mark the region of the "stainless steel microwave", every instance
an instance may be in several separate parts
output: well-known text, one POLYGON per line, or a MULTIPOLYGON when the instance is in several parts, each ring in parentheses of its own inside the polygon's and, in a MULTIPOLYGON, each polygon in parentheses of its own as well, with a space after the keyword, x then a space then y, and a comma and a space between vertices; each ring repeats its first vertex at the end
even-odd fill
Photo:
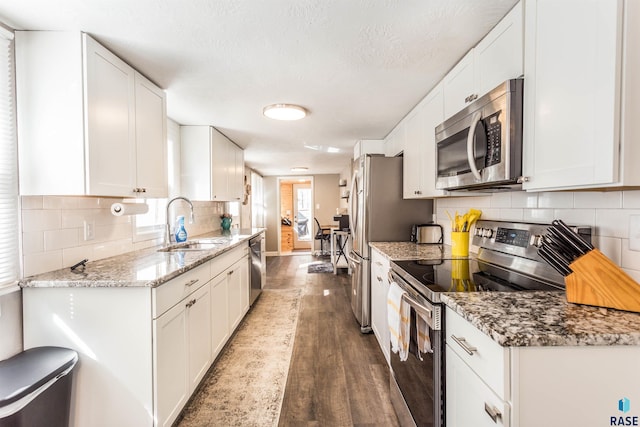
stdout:
POLYGON ((444 122, 435 129, 436 149, 436 189, 449 190, 512 189, 520 184, 522 177, 522 120, 523 98, 523 78, 508 80, 467 106, 466 108, 444 122))

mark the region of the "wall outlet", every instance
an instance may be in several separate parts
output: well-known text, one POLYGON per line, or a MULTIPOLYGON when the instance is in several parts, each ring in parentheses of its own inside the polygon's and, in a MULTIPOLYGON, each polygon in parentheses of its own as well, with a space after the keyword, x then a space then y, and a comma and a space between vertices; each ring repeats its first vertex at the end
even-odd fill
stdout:
POLYGON ((636 251, 640 251, 640 215, 631 215, 629 225, 629 246, 630 250, 636 251))
POLYGON ((85 241, 94 240, 95 238, 95 220, 91 220, 89 221, 85 220, 84 223, 84 239, 85 241))

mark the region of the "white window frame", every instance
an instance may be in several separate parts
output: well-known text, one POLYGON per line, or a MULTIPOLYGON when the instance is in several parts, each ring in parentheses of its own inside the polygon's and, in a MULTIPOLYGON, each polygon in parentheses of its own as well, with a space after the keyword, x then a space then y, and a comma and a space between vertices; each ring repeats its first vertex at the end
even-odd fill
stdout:
POLYGON ((17 155, 15 77, 14 35, 12 30, 0 23, 0 55, 4 58, 0 68, 0 232, 0 296, 20 289, 17 285, 21 275, 20 238, 20 204, 18 182, 18 160, 17 155))

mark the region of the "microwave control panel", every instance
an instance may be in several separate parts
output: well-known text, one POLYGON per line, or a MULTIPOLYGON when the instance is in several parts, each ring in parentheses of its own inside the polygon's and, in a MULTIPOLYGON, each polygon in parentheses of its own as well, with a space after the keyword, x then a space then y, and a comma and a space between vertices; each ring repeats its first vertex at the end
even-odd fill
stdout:
POLYGON ((499 112, 484 120, 487 137, 487 152, 485 160, 485 166, 488 167, 501 162, 501 140, 502 126, 500 121, 498 118, 499 112))

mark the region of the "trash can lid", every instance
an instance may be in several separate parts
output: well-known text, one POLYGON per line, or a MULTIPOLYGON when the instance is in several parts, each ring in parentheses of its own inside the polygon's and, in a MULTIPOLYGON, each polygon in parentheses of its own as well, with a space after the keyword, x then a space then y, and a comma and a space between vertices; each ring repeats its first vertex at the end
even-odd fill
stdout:
POLYGON ((59 347, 35 347, 22 352, 8 359, 0 361, 0 408, 10 404, 33 392, 61 373, 75 365, 78 359, 77 351, 59 347))

